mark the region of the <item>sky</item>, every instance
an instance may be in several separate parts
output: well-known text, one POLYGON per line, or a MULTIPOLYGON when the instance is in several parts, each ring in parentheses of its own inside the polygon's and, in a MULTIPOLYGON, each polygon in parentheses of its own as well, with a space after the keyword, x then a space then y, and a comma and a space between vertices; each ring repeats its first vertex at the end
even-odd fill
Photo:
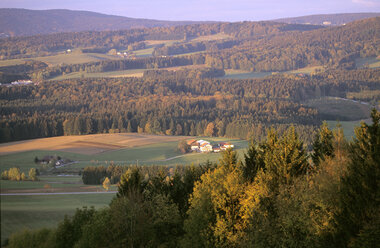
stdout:
POLYGON ((0 0, 0 8, 52 9, 86 10, 108 14, 139 18, 166 20, 183 20, 206 21, 255 21, 317 14, 347 13, 368 12, 380 12, 380 0, 0 0))

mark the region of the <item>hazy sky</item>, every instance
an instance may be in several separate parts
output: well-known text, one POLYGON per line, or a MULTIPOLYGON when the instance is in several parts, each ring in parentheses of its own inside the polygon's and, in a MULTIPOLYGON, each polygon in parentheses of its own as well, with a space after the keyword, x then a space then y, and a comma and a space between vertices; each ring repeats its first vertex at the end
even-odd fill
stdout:
POLYGON ((224 21, 265 20, 286 17, 291 17, 314 14, 344 13, 365 12, 380 12, 380 0, 274 0, 0 0, 0 8, 52 9, 60 9, 85 10, 117 15, 132 17, 167 20, 207 20, 224 21))

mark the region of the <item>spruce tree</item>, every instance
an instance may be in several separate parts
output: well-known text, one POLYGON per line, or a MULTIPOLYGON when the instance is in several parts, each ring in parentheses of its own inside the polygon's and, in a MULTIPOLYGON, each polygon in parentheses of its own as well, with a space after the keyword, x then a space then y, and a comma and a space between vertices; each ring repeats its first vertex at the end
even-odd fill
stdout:
POLYGON ((261 158, 261 153, 260 155, 259 148, 254 141, 252 141, 246 154, 244 154, 244 162, 246 163, 242 163, 242 170, 243 176, 247 181, 252 182, 253 182, 259 169, 264 169, 264 164, 261 158))
POLYGON ((320 162, 326 158, 327 157, 333 157, 334 153, 333 139, 333 135, 332 131, 328 128, 327 122, 323 122, 323 123, 318 132, 315 136, 313 147, 314 152, 311 156, 313 162, 315 166, 318 166, 320 162))
POLYGON ((355 130, 355 137, 349 148, 349 153, 351 161, 348 166, 346 176, 342 178, 342 185, 340 193, 340 206, 341 210, 337 217, 338 241, 340 246, 347 246, 348 241, 357 237, 357 236, 367 223, 371 222, 378 214, 380 203, 380 125, 380 113, 374 109, 371 114, 373 124, 369 125, 363 122, 360 127, 355 130))

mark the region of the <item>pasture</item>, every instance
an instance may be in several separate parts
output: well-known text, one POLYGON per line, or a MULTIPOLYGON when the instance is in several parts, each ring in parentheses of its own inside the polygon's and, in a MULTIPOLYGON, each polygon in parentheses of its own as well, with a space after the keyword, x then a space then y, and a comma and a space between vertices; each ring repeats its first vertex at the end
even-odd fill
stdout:
POLYGON ((307 101, 304 105, 311 107, 316 108, 323 119, 337 121, 335 120, 344 121, 352 121, 366 119, 370 117, 371 106, 368 104, 354 101, 347 99, 332 97, 327 97, 325 98, 315 99, 307 101))
POLYGON ((310 67, 306 67, 295 70, 290 71, 286 71, 285 73, 292 74, 311 74, 317 72, 322 71, 324 70, 323 66, 314 66, 310 67))
POLYGON ((72 215, 75 213, 76 209, 85 206, 91 207, 92 206, 97 209, 105 207, 108 205, 115 194, 90 194, 86 195, 82 194, 83 195, 43 195, 21 196, 1 196, 1 242, 3 243, 5 239, 9 237, 11 233, 28 228, 35 229, 46 227, 54 227, 63 220, 65 215, 72 215))
POLYGON ((290 71, 276 72, 254 72, 242 70, 232 69, 225 69, 225 74, 226 75, 221 78, 228 79, 243 79, 260 78, 264 78, 264 77, 276 74, 309 74, 314 73, 319 71, 323 71, 323 67, 321 66, 314 66, 312 67, 307 67, 295 70, 290 71))
POLYGON ((195 38, 191 40, 195 42, 206 41, 212 41, 228 39, 234 38, 233 37, 227 34, 223 33, 218 33, 213 35, 200 36, 196 38, 195 38))
MULTIPOLYGON (((195 153, 181 154, 177 149, 178 141, 185 139, 191 139, 194 137, 182 136, 173 136, 151 135, 132 133, 122 133, 118 134, 105 134, 74 136, 67 136, 47 138, 8 143, 0 145, 0 165, 1 171, 17 166, 26 174, 30 168, 42 166, 34 163, 35 157, 42 158, 48 155, 56 155, 76 162, 60 168, 54 169, 53 173, 59 173, 69 171, 73 173, 77 173, 83 168, 90 165, 102 165, 106 166, 112 163, 122 165, 130 164, 151 165, 165 165, 174 166, 178 164, 196 164, 208 161, 218 161, 221 154, 213 153, 195 153)), ((242 154, 248 145, 248 141, 234 139, 222 138, 210 138, 202 137, 214 143, 225 141, 233 143, 242 158, 242 154)))
POLYGON ((61 53, 56 55, 39 57, 21 59, 17 59, 5 60, 0 61, 0 67, 20 64, 24 64, 26 60, 27 61, 31 60, 44 62, 50 66, 55 66, 63 64, 78 64, 82 63, 95 62, 103 60, 108 60, 117 59, 120 57, 106 54, 94 53, 82 53, 78 51, 75 51, 71 53, 61 53))
POLYGON ((95 73, 79 72, 75 72, 63 75, 62 75, 49 79, 50 81, 57 80, 77 79, 80 78, 108 78, 129 77, 142 77, 144 72, 147 69, 134 69, 132 70, 123 70, 119 71, 101 72, 95 73))
MULTIPOLYGON (((74 215, 75 209, 84 206, 92 206, 99 208, 107 206, 115 194, 98 194, 94 192, 105 192, 101 185, 84 185, 78 173, 80 169, 90 165, 105 165, 114 164, 125 165, 129 164, 150 165, 162 165, 173 166, 181 164, 194 164, 203 163, 207 161, 216 162, 221 158, 221 154, 215 153, 194 153, 182 154, 176 150, 179 141, 183 139, 191 139, 195 137, 149 135, 133 133, 123 133, 119 134, 106 134, 79 136, 66 136, 7 143, 0 146, 0 165, 1 171, 18 166, 26 175, 30 168, 39 166, 34 163, 35 156, 41 158, 46 155, 56 155, 79 162, 49 171, 38 177, 40 181, 10 181, 0 180, 1 188, 1 193, 35 193, 44 192, 48 193, 65 192, 92 192, 96 194, 42 195, 19 195, 15 196, 1 195, 1 228, 2 243, 13 232, 28 228, 54 227, 63 219, 64 215, 74 215), (72 174, 69 176, 60 176, 56 174, 72 174)), ((241 160, 248 145, 247 141, 234 139, 220 138, 196 137, 216 143, 224 141, 233 142, 241 160)), ((116 186, 112 185, 110 191, 116 190, 116 186)))
POLYGON ((373 68, 379 68, 380 66, 380 57, 370 57, 368 58, 359 58, 355 60, 356 67, 359 68, 366 68, 364 67, 373 68))
POLYGON ((342 127, 345 137, 349 140, 351 140, 354 136, 355 135, 354 131, 355 127, 359 127, 362 121, 368 124, 371 124, 371 119, 363 119, 365 120, 349 121, 326 121, 330 129, 333 129, 337 127, 337 125, 340 125, 342 127))
POLYGON ((113 134, 101 134, 85 135, 63 136, 37 139, 13 142, 2 144, 0 144, 0 155, 2 155, 17 152, 17 153, 26 151, 37 150, 46 150, 55 151, 72 152, 80 154, 92 155, 110 150, 125 148, 137 147, 147 145, 160 143, 164 142, 179 141, 183 139, 190 139, 193 137, 177 136, 153 135, 133 133, 117 133, 113 134))
MULTIPOLYGON (((54 227, 63 220, 64 216, 74 214, 75 210, 84 206, 99 208, 107 206, 115 194, 114 193, 104 194, 95 193, 105 191, 101 185, 84 185, 80 175, 66 175, 58 176, 51 175, 47 176, 39 176, 37 181, 16 181, 0 180, 1 190, 1 194, 8 194, 21 193, 25 194, 34 193, 59 193, 82 192, 95 192, 91 194, 38 195, 1 195, 1 243, 13 232, 20 231, 26 228, 31 228, 54 227)), ((112 184, 110 191, 118 190, 116 186, 112 184)))

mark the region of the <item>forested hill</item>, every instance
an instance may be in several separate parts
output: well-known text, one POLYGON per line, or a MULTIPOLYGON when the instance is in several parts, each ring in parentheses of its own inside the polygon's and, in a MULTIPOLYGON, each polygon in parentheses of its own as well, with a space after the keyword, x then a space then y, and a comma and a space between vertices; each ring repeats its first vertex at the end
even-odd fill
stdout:
POLYGON ((10 36, 25 36, 41 34, 46 34, 64 32, 74 32, 91 30, 92 31, 117 30, 122 29, 141 28, 145 28, 163 26, 174 26, 194 23, 196 22, 184 21, 166 21, 146 19, 140 19, 111 15, 107 15, 99 13, 86 11, 77 11, 60 9, 48 10, 39 10, 17 9, 4 8, 0 10, 0 33, 3 37, 10 36))
POLYGON ((314 15, 302 16, 298 17, 284 18, 273 20, 273 21, 286 23, 291 24, 304 24, 321 25, 325 24, 326 25, 343 25, 347 23, 359 20, 380 16, 380 13, 343 13, 341 14, 328 14, 314 15))

